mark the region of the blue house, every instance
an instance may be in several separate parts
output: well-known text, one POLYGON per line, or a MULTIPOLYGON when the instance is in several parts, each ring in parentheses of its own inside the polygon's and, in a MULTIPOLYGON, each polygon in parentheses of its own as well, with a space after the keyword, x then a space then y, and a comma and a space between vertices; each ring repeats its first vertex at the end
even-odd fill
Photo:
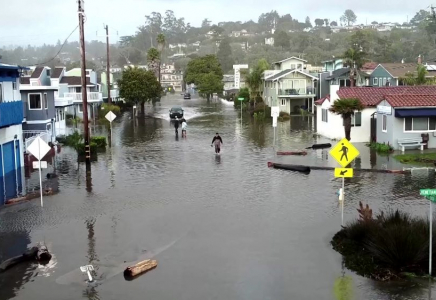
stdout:
POLYGON ((3 64, 0 63, 0 205, 4 204, 6 200, 17 197, 22 191, 23 170, 24 166, 22 129, 23 115, 23 103, 21 99, 20 91, 19 87, 20 83, 20 73, 22 68, 18 66, 3 64))

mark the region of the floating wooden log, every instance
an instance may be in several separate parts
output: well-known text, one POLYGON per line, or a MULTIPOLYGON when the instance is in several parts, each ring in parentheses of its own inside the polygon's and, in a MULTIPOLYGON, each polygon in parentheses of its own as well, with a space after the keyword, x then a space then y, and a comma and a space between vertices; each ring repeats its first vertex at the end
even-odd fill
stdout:
POLYGON ((40 246, 40 245, 37 247, 33 247, 25 251, 23 254, 6 260, 0 264, 0 273, 5 271, 13 266, 26 261, 37 260, 37 261, 46 262, 50 261, 51 257, 52 257, 45 246, 40 246))
POLYGON ((307 149, 319 149, 330 148, 332 145, 329 143, 324 143, 322 144, 315 144, 310 147, 305 148, 307 149))
POLYGON ((124 276, 131 278, 149 271, 157 267, 157 261, 148 259, 140 262, 132 266, 127 267, 124 272, 124 276))
MULTIPOLYGON (((307 166, 284 164, 279 164, 272 162, 268 162, 268 167, 270 167, 274 168, 294 171, 305 172, 303 168, 308 168, 310 173, 310 170, 334 170, 335 168, 336 167, 322 166, 307 166)), ((360 169, 354 169, 354 173, 361 172, 383 173, 398 174, 409 174, 412 172, 409 170, 396 170, 374 169, 367 169, 364 168, 360 169)))
POLYGON ((277 152, 277 155, 290 155, 299 156, 303 156, 307 155, 307 152, 305 151, 290 151, 288 152, 284 151, 281 151, 277 152))
MULTIPOLYGON (((6 203, 8 205, 20 203, 25 201, 29 201, 33 199, 40 198, 40 192, 38 191, 36 192, 28 193, 28 194, 24 196, 11 199, 7 200, 6 203)), ((57 194, 58 192, 53 190, 52 188, 48 188, 43 191, 43 196, 49 196, 57 194)))

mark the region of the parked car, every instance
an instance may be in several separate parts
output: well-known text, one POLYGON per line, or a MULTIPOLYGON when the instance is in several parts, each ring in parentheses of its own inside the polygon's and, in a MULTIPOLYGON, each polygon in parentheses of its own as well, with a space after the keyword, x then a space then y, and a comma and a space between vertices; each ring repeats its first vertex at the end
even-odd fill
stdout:
POLYGON ((184 110, 179 106, 173 106, 169 111, 169 116, 171 119, 175 119, 176 117, 180 119, 181 118, 182 118, 184 114, 184 110))
POLYGON ((191 94, 189 93, 185 93, 184 95, 184 99, 191 99, 191 94))

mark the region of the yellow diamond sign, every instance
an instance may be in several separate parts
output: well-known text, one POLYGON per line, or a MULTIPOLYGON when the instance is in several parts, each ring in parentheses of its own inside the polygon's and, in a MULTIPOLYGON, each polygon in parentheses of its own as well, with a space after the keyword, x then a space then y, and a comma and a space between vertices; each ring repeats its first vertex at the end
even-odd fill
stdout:
POLYGON ((359 152, 348 140, 344 138, 340 142, 336 144, 330 152, 330 155, 344 168, 348 165, 360 154, 359 152))

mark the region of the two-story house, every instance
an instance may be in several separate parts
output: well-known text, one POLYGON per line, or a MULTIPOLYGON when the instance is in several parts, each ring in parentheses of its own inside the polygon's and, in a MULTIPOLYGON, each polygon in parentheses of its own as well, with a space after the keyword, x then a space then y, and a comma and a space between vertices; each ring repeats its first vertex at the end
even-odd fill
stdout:
POLYGON ((184 89, 182 88, 183 82, 183 74, 176 72, 174 64, 165 64, 161 66, 161 83, 162 87, 166 88, 167 87, 171 87, 173 88, 175 92, 180 92, 184 89))
POLYGON ((316 83, 319 78, 311 74, 307 73, 305 66, 307 61, 296 57, 291 57, 281 61, 273 63, 274 70, 265 70, 263 90, 264 89, 263 95, 265 103, 270 106, 279 106, 279 110, 288 113, 299 113, 302 108, 310 112, 314 112, 314 99, 316 96, 316 83))
MULTIPOLYGON (((110 97, 112 102, 116 102, 120 100, 119 93, 118 85, 116 81, 112 72, 111 71, 109 81, 110 79, 110 97)), ((101 78, 99 82, 101 86, 101 90, 103 99, 103 101, 107 103, 108 101, 107 77, 107 76, 105 71, 101 73, 101 78)))
POLYGON ((18 66, 4 64, 0 63, 0 205, 4 204, 6 200, 17 197, 21 193, 23 185, 22 181, 24 177, 23 170, 24 165, 22 125, 23 119, 23 104, 20 93, 20 73, 22 68, 18 66))

